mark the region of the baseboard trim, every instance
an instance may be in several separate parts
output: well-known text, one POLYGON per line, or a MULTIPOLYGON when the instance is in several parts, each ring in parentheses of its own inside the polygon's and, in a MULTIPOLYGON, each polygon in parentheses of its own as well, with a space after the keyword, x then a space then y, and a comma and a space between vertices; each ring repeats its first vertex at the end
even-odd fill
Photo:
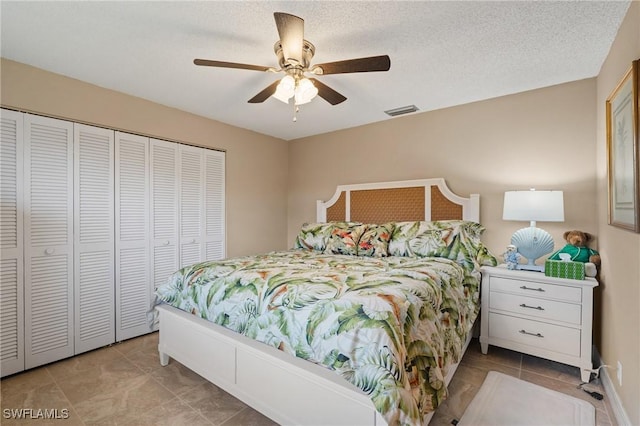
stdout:
MULTIPOLYGON (((615 417, 616 423, 620 426, 631 426, 631 422, 624 408, 606 367, 600 370, 600 376, 604 390, 610 402, 610 405, 613 411, 613 416, 615 417)), ((594 345, 593 350, 594 358, 596 362, 595 365, 598 366, 605 364, 602 360, 597 348, 594 345)))

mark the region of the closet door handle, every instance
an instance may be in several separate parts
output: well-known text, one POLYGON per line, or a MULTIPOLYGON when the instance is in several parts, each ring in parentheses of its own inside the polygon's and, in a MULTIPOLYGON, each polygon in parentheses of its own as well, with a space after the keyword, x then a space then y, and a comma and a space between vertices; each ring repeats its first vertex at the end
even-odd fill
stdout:
POLYGON ((545 292, 545 290, 541 288, 533 288, 525 286, 521 286, 520 288, 525 290, 529 290, 541 292, 545 292))
POLYGON ((518 306, 525 308, 534 309, 542 311, 545 309, 540 306, 538 306, 536 307, 527 305, 523 303, 518 306))
POLYGON ((163 245, 168 246, 170 243, 169 239, 168 241, 167 239, 163 244, 163 245))
POLYGON ((44 252, 45 254, 46 255, 51 255, 55 253, 55 249, 51 248, 47 248, 47 250, 46 248, 44 252))

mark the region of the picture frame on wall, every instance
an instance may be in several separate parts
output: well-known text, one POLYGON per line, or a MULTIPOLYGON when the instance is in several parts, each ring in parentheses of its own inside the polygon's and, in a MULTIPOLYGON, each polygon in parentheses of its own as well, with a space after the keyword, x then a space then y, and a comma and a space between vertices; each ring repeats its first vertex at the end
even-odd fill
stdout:
POLYGON ((607 140, 609 209, 608 216, 608 223, 613 226, 640 233, 640 189, 639 166, 640 161, 639 140, 640 112, 639 112, 640 59, 635 61, 606 101, 606 136, 607 140))

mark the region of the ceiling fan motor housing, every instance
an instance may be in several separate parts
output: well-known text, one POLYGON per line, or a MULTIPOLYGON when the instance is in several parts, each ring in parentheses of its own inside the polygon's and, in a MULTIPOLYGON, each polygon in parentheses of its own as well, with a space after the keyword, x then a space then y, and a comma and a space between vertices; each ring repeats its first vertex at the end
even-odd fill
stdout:
POLYGON ((284 55, 280 39, 274 45, 274 51, 278 59, 280 67, 284 70, 287 71, 292 68, 297 68, 301 70, 307 70, 315 53, 315 46, 310 42, 306 40, 303 40, 302 55, 302 63, 298 63, 295 59, 289 58, 284 58, 284 55))

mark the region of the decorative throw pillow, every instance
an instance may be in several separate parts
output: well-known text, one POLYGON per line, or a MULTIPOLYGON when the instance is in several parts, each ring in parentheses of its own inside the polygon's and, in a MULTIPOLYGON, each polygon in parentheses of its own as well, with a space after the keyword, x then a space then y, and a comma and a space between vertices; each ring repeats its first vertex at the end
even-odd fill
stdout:
POLYGON ((380 257, 384 257, 388 256, 388 245, 394 229, 394 223, 388 223, 380 225, 369 224, 360 239, 357 248, 357 255, 361 256, 380 257))
POLYGON ((304 223, 296 239, 294 248, 302 248, 314 250, 322 252, 325 250, 327 242, 334 224, 335 223, 330 222, 326 223, 304 223))
POLYGON ((329 254, 357 255, 358 243, 367 226, 359 223, 334 223, 329 235, 324 253, 329 254))

